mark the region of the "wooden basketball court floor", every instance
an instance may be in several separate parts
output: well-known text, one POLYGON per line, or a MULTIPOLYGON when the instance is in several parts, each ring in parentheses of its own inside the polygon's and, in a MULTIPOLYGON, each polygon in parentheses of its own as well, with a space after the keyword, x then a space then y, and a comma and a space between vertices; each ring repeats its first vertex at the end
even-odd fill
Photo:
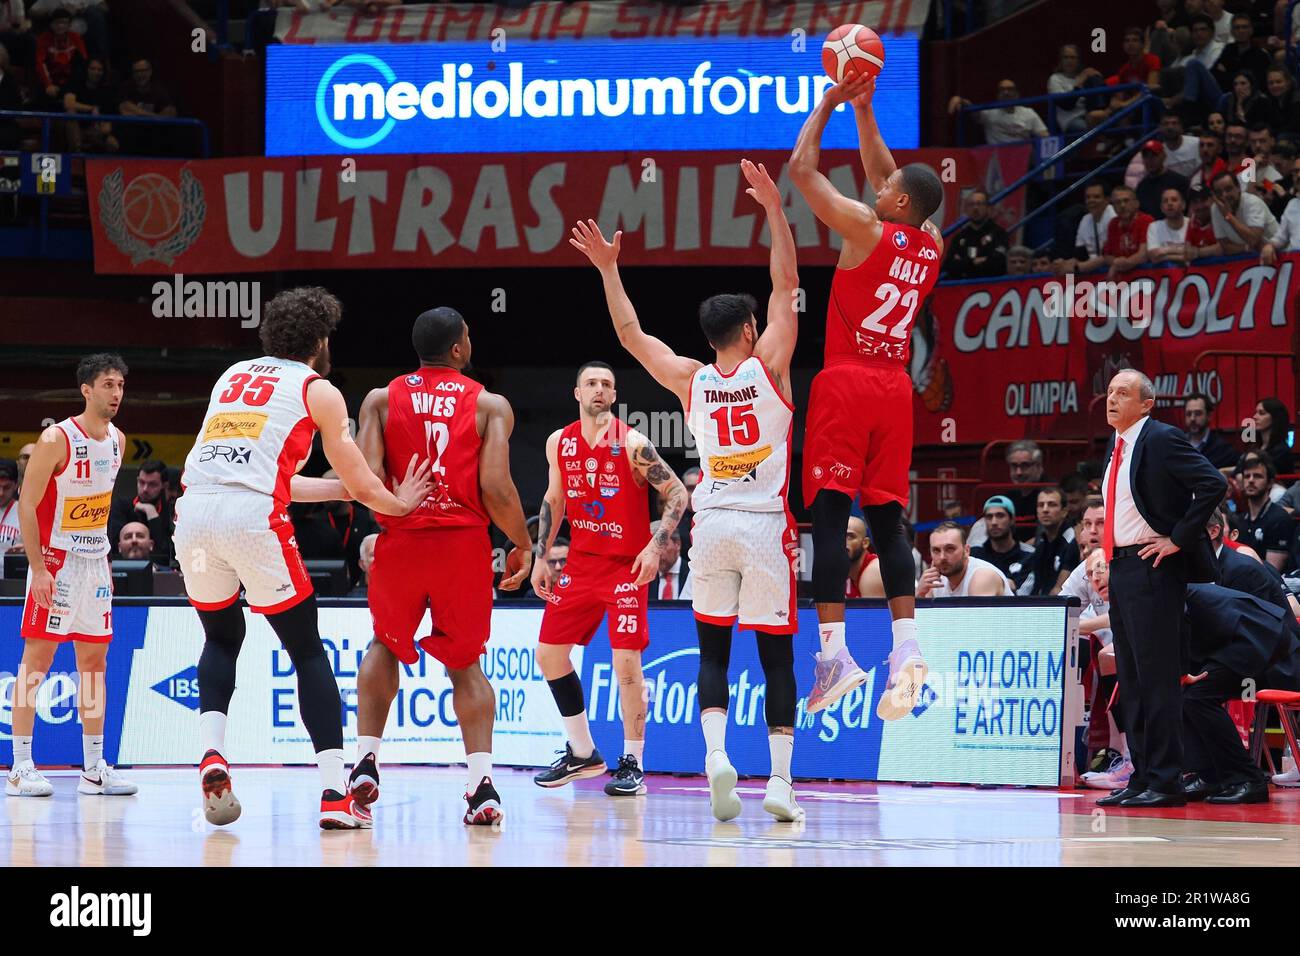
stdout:
POLYGON ((373 831, 321 832, 317 826, 318 777, 313 768, 235 768, 234 778, 244 815, 229 828, 215 829, 203 822, 194 768, 127 770, 141 790, 134 798, 79 796, 74 771, 47 773, 57 789, 53 798, 4 798, 0 806, 0 864, 14 866, 687 866, 1202 866, 1300 865, 1300 790, 1274 790, 1271 805, 1238 807, 1197 806, 1166 811, 1102 811, 1093 804, 1099 792, 813 783, 796 785, 807 818, 803 825, 776 823, 761 807, 763 780, 741 781, 743 814, 725 825, 712 819, 703 777, 647 776, 648 796, 610 799, 599 779, 548 792, 533 785, 530 771, 499 769, 495 778, 507 815, 502 828, 472 828, 462 825, 464 768, 395 767, 382 770, 383 791, 373 831))

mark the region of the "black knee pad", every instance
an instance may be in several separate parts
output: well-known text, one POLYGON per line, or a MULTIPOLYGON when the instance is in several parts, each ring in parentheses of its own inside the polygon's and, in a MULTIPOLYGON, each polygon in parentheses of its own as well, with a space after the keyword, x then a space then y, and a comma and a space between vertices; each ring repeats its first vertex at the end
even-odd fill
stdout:
POLYGON ((793 635, 776 635, 757 633, 756 637, 760 661, 766 678, 765 716, 768 727, 795 727, 797 691, 793 662, 793 635))
POLYGON ((583 690, 580 679, 575 671, 571 671, 562 677, 547 682, 562 717, 576 716, 585 710, 585 705, 583 697, 583 690))
POLYGON ((732 633, 732 626, 707 623, 697 619, 696 623, 700 654, 699 672, 697 682, 700 711, 712 708, 729 709, 729 696, 728 673, 732 633))
POLYGON ((814 602, 824 604, 844 603, 850 563, 846 546, 846 535, 851 506, 850 497, 838 491, 822 490, 816 495, 811 509, 813 521, 813 561, 812 576, 814 602))
POLYGON ((895 501, 883 504, 864 507, 864 515, 869 528, 872 547, 880 559, 882 580, 887 599, 915 595, 915 566, 911 550, 904 531, 902 506, 895 501))

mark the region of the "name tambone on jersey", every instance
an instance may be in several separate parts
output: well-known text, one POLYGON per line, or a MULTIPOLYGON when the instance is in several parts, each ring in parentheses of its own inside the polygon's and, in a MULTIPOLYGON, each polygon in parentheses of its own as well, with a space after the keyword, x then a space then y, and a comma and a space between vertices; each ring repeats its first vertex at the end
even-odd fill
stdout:
POLYGON ((918 312, 938 280, 940 265, 938 246, 922 229, 885 222, 880 242, 863 263, 851 269, 835 269, 827 319, 825 357, 826 366, 849 362, 905 364, 909 358, 911 332, 918 312))
POLYGON ((270 356, 234 364, 222 374, 213 388, 202 428, 186 461, 183 477, 186 492, 214 492, 226 489, 252 490, 272 496, 281 506, 288 506, 290 480, 308 456, 316 428, 306 405, 306 387, 319 376, 307 364, 270 356))
POLYGON ((67 442, 67 462, 62 470, 51 477, 37 509, 37 518, 42 546, 89 557, 105 556, 111 551, 107 528, 114 484, 121 464, 121 450, 116 427, 110 425, 107 437, 101 441, 88 436, 73 419, 69 418, 56 424, 67 442))
POLYGON ((403 478, 413 455, 431 461, 433 486, 429 495, 412 513, 401 517, 375 515, 381 526, 391 529, 445 528, 488 525, 488 518, 481 494, 479 460, 482 441, 477 429, 477 403, 483 387, 454 369, 425 367, 392 380, 388 387, 388 411, 384 429, 385 469, 389 477, 403 478))
POLYGON ((692 495, 692 508, 696 513, 713 507, 776 513, 786 509, 793 407, 785 400, 760 359, 752 355, 726 375, 714 365, 701 366, 691 379, 687 422, 695 441, 703 474, 692 495))
POLYGON ((583 437, 580 421, 572 423, 561 432, 557 452, 572 548, 586 553, 636 556, 650 538, 648 485, 639 484, 630 463, 627 442, 628 427, 621 419, 613 418, 603 438, 592 449, 583 437))

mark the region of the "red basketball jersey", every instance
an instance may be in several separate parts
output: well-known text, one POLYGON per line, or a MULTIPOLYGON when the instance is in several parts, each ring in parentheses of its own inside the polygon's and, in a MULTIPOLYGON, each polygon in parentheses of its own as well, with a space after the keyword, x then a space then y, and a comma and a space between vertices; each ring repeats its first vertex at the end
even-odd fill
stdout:
POLYGON ((576 421, 562 430, 557 451, 565 498, 565 514, 569 522, 571 546, 574 550, 595 554, 636 556, 650 539, 648 485, 639 485, 630 463, 626 440, 628 426, 615 416, 595 448, 590 447, 583 436, 580 421, 576 421))
POLYGON ((479 455, 482 442, 476 423, 477 400, 483 386, 451 368, 423 367, 413 373, 395 378, 388 386, 388 415, 384 430, 385 466, 388 476, 400 479, 405 476, 412 454, 431 461, 434 485, 428 497, 410 514, 400 517, 374 515, 383 527, 393 529, 432 529, 486 525, 490 522, 482 501, 479 479, 479 455))
POLYGON ((940 260, 937 244, 927 233, 915 227, 882 222, 883 232, 879 244, 861 264, 852 269, 836 269, 832 282, 826 329, 825 366, 848 363, 885 364, 907 364, 911 331, 918 312, 939 278, 940 260))

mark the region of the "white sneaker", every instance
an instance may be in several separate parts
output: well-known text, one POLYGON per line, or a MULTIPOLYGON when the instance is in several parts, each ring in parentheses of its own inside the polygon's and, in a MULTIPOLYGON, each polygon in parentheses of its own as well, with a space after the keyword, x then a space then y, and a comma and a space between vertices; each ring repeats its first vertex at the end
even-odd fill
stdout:
POLYGON ((1084 774, 1083 778, 1085 785, 1089 788, 1113 791, 1127 787, 1134 769, 1132 763, 1126 758, 1121 758, 1105 772, 1084 774))
POLYGON ((736 770, 730 763, 724 751, 715 751, 706 761, 706 773, 709 783, 712 812, 716 819, 722 822, 730 821, 740 815, 742 808, 742 803, 735 791, 738 775, 736 770))
POLYGON ((762 808, 781 822, 792 823, 805 819, 805 811, 797 804, 792 784, 779 777, 771 777, 767 784, 762 808))
POLYGON ((95 768, 83 771, 77 789, 78 794, 93 795, 135 795, 138 791, 138 787, 123 776, 101 758, 95 768))
POLYGON ((1283 760, 1283 772, 1272 776, 1271 779, 1274 784, 1281 787, 1300 787, 1300 768, 1297 768, 1294 760, 1288 757, 1283 760))
POLYGON ((26 797, 50 797, 53 793, 53 786, 36 768, 32 760, 27 760, 11 769, 6 779, 6 786, 5 791, 7 796, 26 797))
POLYGON ((910 713, 915 706, 928 674, 928 667, 915 640, 908 639, 889 655, 889 675, 885 690, 878 702, 876 711, 879 718, 886 721, 898 720, 910 713))

